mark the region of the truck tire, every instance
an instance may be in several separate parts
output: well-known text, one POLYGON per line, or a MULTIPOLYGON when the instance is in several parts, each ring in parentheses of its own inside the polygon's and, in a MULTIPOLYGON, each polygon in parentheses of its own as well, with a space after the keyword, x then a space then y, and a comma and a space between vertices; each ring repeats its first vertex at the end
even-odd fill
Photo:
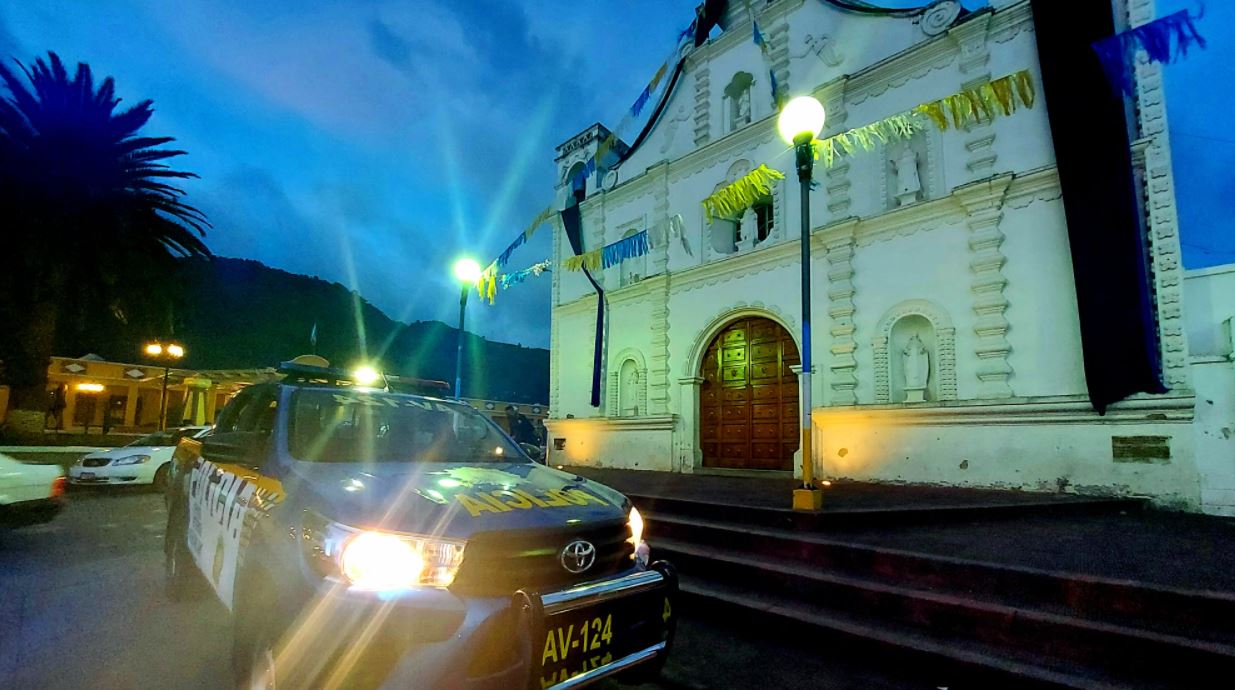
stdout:
POLYGON ((165 532, 165 591, 168 598, 175 602, 199 599, 205 591, 205 583, 189 552, 187 544, 187 521, 183 516, 183 511, 172 511, 169 515, 167 528, 165 532))

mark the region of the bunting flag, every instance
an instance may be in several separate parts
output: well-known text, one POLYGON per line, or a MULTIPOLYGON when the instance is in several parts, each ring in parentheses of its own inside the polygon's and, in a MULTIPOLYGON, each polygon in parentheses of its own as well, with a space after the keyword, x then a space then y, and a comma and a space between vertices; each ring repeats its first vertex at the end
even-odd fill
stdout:
POLYGON ((756 201, 771 193, 771 185, 774 180, 784 179, 784 174, 761 163, 761 165, 733 183, 704 199, 702 203, 707 223, 712 223, 715 218, 731 217, 741 214, 756 201))
POLYGON ((815 159, 820 161, 825 168, 830 168, 838 154, 851 155, 859 150, 869 151, 877 144, 884 144, 909 138, 922 129, 919 117, 912 114, 899 114, 864 126, 845 131, 822 140, 813 140, 812 145, 815 159))
POLYGON ((593 271, 599 269, 601 265, 603 249, 598 249, 574 256, 568 257, 562 261, 562 269, 569 271, 576 272, 585 268, 593 271))
POLYGON ((912 112, 925 115, 942 130, 946 130, 951 126, 960 129, 978 121, 992 119, 998 115, 1009 116, 1021 106, 1032 109, 1037 95, 1031 73, 1027 69, 989 82, 975 88, 962 91, 938 100, 917 106, 912 112))
POLYGON ((601 248, 566 258, 561 262, 564 270, 575 272, 585 269, 591 271, 609 268, 629 259, 645 255, 650 251, 651 246, 647 230, 643 231, 609 244, 601 248))
POLYGON ((650 247, 647 230, 643 230, 631 236, 605 246, 602 259, 603 267, 607 269, 628 259, 642 256, 648 253, 650 247))
POLYGON ((1134 72, 1138 50, 1144 50, 1150 63, 1172 63, 1186 56, 1193 44, 1203 49, 1208 45, 1193 23, 1203 17, 1203 5, 1201 12, 1194 17, 1187 10, 1183 10, 1094 43, 1093 48, 1097 53, 1111 86, 1128 95, 1132 95, 1134 86, 1134 72))
POLYGON ((545 260, 518 271, 500 276, 498 282, 502 290, 508 289, 525 281, 528 276, 537 277, 551 270, 551 260, 545 260))
POLYGON ((496 260, 482 271, 480 278, 476 282, 477 295, 482 299, 486 299, 490 305, 494 304, 497 288, 497 263, 496 260))

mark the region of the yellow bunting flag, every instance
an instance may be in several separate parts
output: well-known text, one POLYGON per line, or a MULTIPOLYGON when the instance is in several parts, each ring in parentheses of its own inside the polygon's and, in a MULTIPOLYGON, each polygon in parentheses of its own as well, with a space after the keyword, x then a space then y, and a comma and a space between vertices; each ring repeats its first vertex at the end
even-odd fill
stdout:
POLYGON ((1036 99, 1036 91, 1032 75, 1027 69, 919 106, 913 111, 926 116, 942 130, 947 130, 950 126, 961 129, 979 121, 988 120, 998 116, 1011 116, 1019 107, 1032 108, 1036 99))
POLYGON ((554 206, 549 206, 540 212, 528 225, 522 233, 525 239, 530 239, 541 225, 555 216, 557 212, 554 206))
POLYGON ((850 155, 860 150, 868 151, 878 145, 912 137, 914 133, 922 129, 916 116, 905 114, 899 114, 880 121, 846 131, 825 139, 812 141, 814 159, 822 161, 824 168, 831 167, 838 153, 850 155))
POLYGON ((599 269, 602 258, 602 249, 597 249, 578 255, 569 257, 562 261, 562 266, 565 270, 577 272, 585 268, 591 271, 599 269))
POLYGON ((477 294, 482 299, 486 299, 491 306, 494 303, 497 285, 497 265, 495 261, 483 270, 476 284, 477 294))
POLYGON ((716 192, 702 201, 707 222, 712 223, 714 218, 732 217, 742 213, 756 201, 770 193, 772 181, 785 178, 784 174, 761 163, 757 168, 728 186, 716 192))

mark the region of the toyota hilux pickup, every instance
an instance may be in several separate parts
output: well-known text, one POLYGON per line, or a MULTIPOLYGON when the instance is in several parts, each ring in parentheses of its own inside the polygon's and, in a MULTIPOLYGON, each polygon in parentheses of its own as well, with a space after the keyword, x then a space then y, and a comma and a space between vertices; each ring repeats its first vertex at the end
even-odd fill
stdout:
POLYGON ((655 677, 664 662, 674 636, 676 577, 668 563, 650 563, 640 515, 627 498, 606 486, 534 462, 492 421, 463 402, 449 398, 391 392, 385 385, 359 387, 345 372, 292 363, 281 366, 282 380, 245 387, 222 411, 212 432, 179 442, 167 491, 168 515, 165 544, 166 587, 173 600, 212 592, 233 615, 232 663, 239 687, 564 688, 582 687, 609 676, 636 683, 655 677))

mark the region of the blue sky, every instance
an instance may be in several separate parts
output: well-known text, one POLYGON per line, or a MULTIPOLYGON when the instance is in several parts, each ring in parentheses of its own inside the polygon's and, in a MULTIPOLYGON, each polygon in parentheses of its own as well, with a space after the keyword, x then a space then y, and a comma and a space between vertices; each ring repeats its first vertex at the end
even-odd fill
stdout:
MULTIPOLYGON (((253 258, 290 271, 315 275, 350 286, 395 318, 455 320, 457 288, 448 277, 452 258, 468 252, 488 262, 552 196, 553 146, 596 120, 614 125, 637 95, 692 16, 694 0, 624 0, 609 2, 322 0, 181 0, 175 3, 133 0, 30 0, 0 5, 0 53, 27 61, 51 48, 69 62, 88 61, 98 75, 113 75, 125 100, 154 99, 156 111, 149 133, 174 136, 190 154, 179 163, 203 177, 189 184, 190 201, 208 213, 215 227, 207 242, 220 255, 253 258)), ((1223 200, 1235 197, 1235 135, 1212 124, 1226 121, 1235 103, 1235 50, 1227 39, 1235 22, 1235 3, 1211 2, 1201 28, 1211 47, 1168 69, 1168 92, 1186 265, 1192 267, 1235 261, 1235 245, 1223 200)), ((541 278, 501 294, 495 307, 469 306, 470 329, 497 340, 547 346, 549 281, 541 278)), ((547 231, 516 253, 510 264, 516 268, 547 258, 547 231)), ((1159 0, 1164 11, 1196 5, 1182 0, 1159 0)))

